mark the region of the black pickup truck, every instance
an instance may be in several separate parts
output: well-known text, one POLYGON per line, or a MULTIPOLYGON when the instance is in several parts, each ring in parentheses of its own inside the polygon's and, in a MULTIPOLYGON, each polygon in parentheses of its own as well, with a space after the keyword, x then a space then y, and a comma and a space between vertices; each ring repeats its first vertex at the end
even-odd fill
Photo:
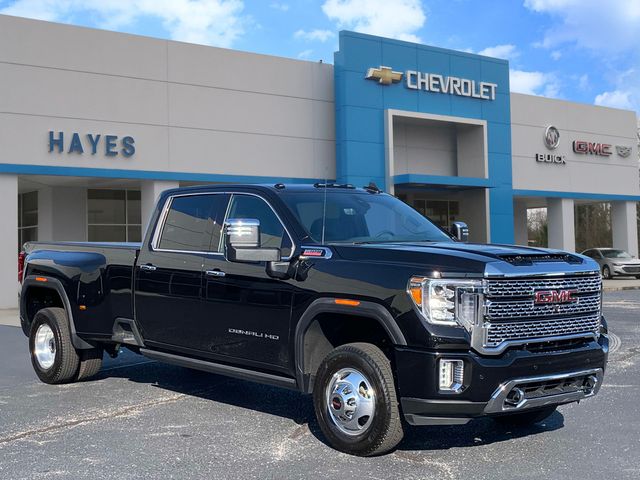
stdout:
POLYGON ((467 230, 462 222, 449 234, 399 200, 371 186, 361 189, 335 184, 277 185, 223 185, 174 189, 162 193, 142 244, 27 243, 19 261, 22 280, 20 314, 36 373, 42 381, 53 384, 83 380, 99 372, 104 351, 113 356, 124 346, 151 359, 311 393, 319 425, 331 446, 355 455, 375 455, 391 450, 402 440, 404 425, 461 425, 478 416, 491 416, 497 421, 523 425, 544 420, 560 405, 595 396, 601 386, 608 355, 607 327, 601 311, 602 284, 598 265, 587 257, 555 250, 464 243, 467 230))

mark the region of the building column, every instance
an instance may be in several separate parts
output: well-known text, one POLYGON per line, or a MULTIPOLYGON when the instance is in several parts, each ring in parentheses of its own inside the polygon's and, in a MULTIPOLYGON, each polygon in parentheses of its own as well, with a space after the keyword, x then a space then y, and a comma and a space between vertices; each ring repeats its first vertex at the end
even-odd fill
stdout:
POLYGON ((626 201, 615 201, 611 203, 611 215, 612 223, 613 245, 614 248, 625 250, 634 257, 638 257, 638 243, 636 202, 626 201))
POLYGON ((548 247, 573 252, 575 251, 574 200, 573 199, 559 198, 549 198, 547 201, 548 241, 548 247))
POLYGON ((18 308, 18 291, 19 287, 17 273, 18 239, 18 175, 8 175, 0 174, 0 190, 1 194, 0 207, 0 217, 3 221, 3 233, 0 237, 0 308, 18 308))
POLYGON ((528 245, 528 228, 527 207, 526 202, 517 199, 514 203, 514 236, 515 244, 526 246, 528 245))
POLYGON ((179 183, 172 181, 141 181, 141 209, 143 232, 144 236, 145 229, 154 211, 159 195, 165 190, 179 187, 179 183))

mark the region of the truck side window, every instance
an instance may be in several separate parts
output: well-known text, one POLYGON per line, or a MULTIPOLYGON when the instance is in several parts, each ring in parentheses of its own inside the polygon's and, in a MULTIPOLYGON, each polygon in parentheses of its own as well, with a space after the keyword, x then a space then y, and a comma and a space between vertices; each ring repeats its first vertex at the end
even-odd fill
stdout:
POLYGON ((217 246, 215 239, 220 237, 220 225, 216 225, 215 218, 218 202, 223 200, 222 195, 192 195, 175 197, 172 200, 157 247, 162 250, 201 251, 208 249, 209 242, 212 238, 217 246))
POLYGON ((291 255, 292 243, 289 237, 280 221, 269 205, 263 199, 254 196, 238 194, 234 194, 232 198, 228 214, 228 218, 240 219, 247 218, 256 219, 260 221, 260 235, 261 247, 266 248, 280 248, 282 257, 287 257, 291 255))

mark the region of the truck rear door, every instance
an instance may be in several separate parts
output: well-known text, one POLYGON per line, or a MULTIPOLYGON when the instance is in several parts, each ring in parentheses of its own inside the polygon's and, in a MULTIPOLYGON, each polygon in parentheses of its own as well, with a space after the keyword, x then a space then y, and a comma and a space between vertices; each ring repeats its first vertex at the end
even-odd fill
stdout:
POLYGON ((188 353, 198 344, 202 332, 199 324, 202 318, 202 274, 205 257, 209 250, 212 238, 220 235, 220 226, 229 197, 226 193, 206 193, 178 194, 167 199, 150 243, 143 245, 136 267, 135 300, 136 320, 146 344, 153 347, 188 353))

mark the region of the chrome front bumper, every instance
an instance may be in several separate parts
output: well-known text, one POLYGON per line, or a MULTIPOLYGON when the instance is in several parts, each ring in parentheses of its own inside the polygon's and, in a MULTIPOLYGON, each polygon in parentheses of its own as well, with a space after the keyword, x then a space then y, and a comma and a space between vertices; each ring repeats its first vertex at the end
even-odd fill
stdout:
POLYGON ((484 409, 484 414, 511 413, 529 409, 578 401, 595 396, 598 392, 602 384, 604 373, 602 368, 597 368, 560 374, 520 378, 507 381, 498 387, 484 409))

